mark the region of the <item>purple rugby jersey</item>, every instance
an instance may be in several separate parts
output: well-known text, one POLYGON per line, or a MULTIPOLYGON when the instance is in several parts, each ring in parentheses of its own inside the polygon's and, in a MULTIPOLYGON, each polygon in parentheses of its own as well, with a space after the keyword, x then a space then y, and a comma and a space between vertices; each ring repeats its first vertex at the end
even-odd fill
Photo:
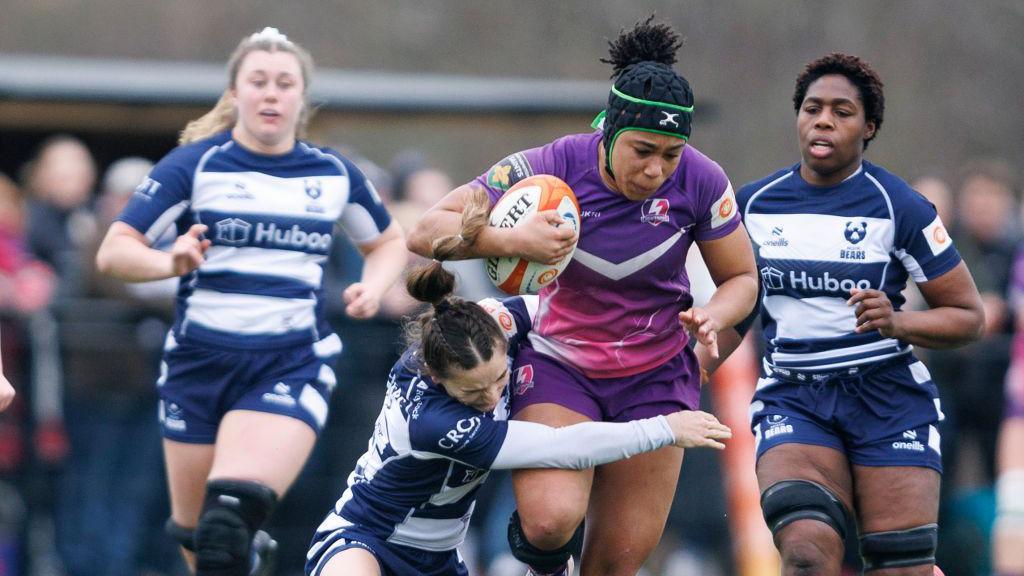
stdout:
POLYGON ((659 366, 680 352, 688 341, 676 315, 693 304, 685 268, 686 254, 694 240, 715 240, 730 234, 740 223, 732 186, 721 167, 689 144, 685 147, 677 170, 649 199, 634 202, 607 188, 601 178, 597 160, 601 132, 565 136, 547 145, 510 155, 475 180, 487 189, 493 205, 511 185, 532 174, 549 174, 561 178, 574 190, 581 208, 581 235, 573 260, 556 281, 541 291, 539 308, 529 340, 537 351, 569 364, 593 379, 634 375, 659 366))

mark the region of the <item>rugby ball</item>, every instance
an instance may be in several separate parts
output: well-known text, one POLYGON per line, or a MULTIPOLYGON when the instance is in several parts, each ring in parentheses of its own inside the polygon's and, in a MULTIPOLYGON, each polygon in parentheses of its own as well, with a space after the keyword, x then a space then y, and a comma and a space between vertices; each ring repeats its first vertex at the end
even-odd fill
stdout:
MULTIPOLYGON (((517 182, 498 201, 491 210, 489 222, 491 226, 506 228, 518 226, 539 211, 556 210, 564 221, 563 226, 571 226, 578 235, 580 228, 580 211, 578 202, 571 188, 559 178, 551 175, 534 175, 517 182)), ((552 265, 534 262, 518 257, 493 257, 485 259, 487 275, 498 288, 511 295, 526 294, 535 294, 553 282, 569 264, 575 250, 575 245, 573 251, 556 264, 552 265)))

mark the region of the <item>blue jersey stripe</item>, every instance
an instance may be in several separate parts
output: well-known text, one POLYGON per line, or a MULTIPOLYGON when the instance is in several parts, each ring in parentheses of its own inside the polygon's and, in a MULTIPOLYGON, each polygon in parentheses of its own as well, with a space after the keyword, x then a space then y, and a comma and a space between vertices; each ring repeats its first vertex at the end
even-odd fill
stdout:
POLYGON ((217 291, 223 293, 248 294, 293 299, 314 299, 318 296, 319 288, 295 280, 289 277, 268 275, 246 274, 225 271, 215 272, 204 272, 200 270, 193 285, 197 289, 204 289, 217 291))
POLYGON ((933 206, 896 176, 865 161, 859 170, 838 185, 818 188, 801 179, 798 164, 740 188, 737 198, 754 245, 761 283, 763 333, 766 340, 766 359, 781 366, 811 370, 844 363, 858 364, 910 351, 910 346, 903 343, 873 347, 869 344, 886 341, 877 331, 865 334, 854 333, 856 308, 844 303, 857 288, 883 290, 896 311, 905 303, 902 291, 911 275, 917 282, 935 279, 959 264, 960 256, 947 240, 933 206), (782 318, 773 318, 771 313, 786 315, 782 318))

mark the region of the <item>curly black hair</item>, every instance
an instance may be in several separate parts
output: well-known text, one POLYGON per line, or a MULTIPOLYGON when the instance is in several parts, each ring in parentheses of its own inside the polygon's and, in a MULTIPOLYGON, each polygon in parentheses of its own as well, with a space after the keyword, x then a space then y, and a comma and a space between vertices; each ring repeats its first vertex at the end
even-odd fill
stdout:
POLYGON ((858 90, 865 112, 866 121, 874 123, 875 130, 870 138, 865 139, 864 144, 866 150, 869 141, 877 135, 883 122, 885 102, 882 81, 874 69, 860 57, 836 52, 810 62, 797 78, 793 99, 794 109, 798 114, 809 87, 813 82, 826 75, 837 74, 846 77, 858 90))
POLYGON ((622 29, 616 39, 608 41, 610 58, 600 58, 601 62, 611 64, 613 68, 612 78, 617 77, 620 73, 631 65, 646 61, 655 62, 671 67, 676 61, 676 52, 682 45, 682 41, 676 31, 666 23, 653 23, 655 17, 652 13, 646 20, 639 21, 630 29, 622 29))

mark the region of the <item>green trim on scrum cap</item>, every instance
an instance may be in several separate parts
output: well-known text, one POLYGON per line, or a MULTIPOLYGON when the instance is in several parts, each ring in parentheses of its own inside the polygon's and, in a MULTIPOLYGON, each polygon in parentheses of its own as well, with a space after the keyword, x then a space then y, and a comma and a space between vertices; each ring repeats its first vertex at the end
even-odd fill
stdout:
POLYGON ((615 178, 611 165, 612 150, 617 139, 623 132, 630 130, 642 131, 652 133, 665 135, 682 139, 684 142, 688 142, 688 137, 677 133, 646 128, 638 127, 625 127, 618 130, 611 139, 609 148, 606 151, 606 169, 613 179, 615 178))
POLYGON ((612 92, 619 97, 631 102, 647 105, 672 109, 692 114, 693 110, 693 106, 684 106, 673 104, 636 98, 620 91, 613 85, 611 89, 612 92))
POLYGON ((595 129, 599 129, 603 120, 605 119, 607 111, 603 109, 594 119, 591 124, 591 128, 595 129))

